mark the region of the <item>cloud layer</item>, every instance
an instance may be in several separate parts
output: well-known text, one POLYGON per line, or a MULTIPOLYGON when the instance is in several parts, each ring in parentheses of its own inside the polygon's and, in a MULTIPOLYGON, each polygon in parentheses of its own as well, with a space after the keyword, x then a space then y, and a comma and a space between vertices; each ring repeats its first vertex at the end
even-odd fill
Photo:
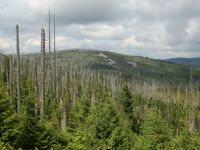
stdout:
MULTIPOLYGON (((200 56, 200 0, 115 0, 51 0, 51 10, 56 12, 57 38, 58 47, 63 49, 80 48, 106 50, 127 54, 147 56, 155 58, 184 57, 195 57, 200 56)), ((0 26, 0 50, 9 53, 15 52, 15 26, 16 20, 20 25, 20 32, 21 50, 23 53, 36 52, 40 52, 40 28, 43 24, 47 30, 48 14, 48 6, 49 0, 0 0, 0 17, 1 21, 0 26)))

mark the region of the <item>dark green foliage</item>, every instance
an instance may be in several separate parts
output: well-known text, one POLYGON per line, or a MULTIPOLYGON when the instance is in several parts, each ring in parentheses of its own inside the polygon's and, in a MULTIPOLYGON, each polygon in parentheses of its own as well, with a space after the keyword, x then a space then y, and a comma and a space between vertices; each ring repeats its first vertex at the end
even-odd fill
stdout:
POLYGON ((91 103, 90 99, 87 98, 89 97, 84 96, 80 99, 82 106, 83 112, 83 116, 86 117, 89 115, 91 103))
POLYGON ((110 65, 102 64, 93 64, 86 66, 92 68, 90 69, 99 70, 115 70, 115 68, 110 65))
POLYGON ((11 143, 14 142, 16 137, 18 133, 17 129, 15 127, 17 120, 16 115, 14 113, 13 108, 14 108, 10 102, 10 100, 7 93, 6 88, 6 87, 5 83, 1 80, 0 81, 0 116, 0 148, 3 149, 12 149, 12 146, 9 146, 13 144, 11 143))
POLYGON ((121 96, 121 100, 124 108, 125 113, 130 117, 132 115, 133 109, 133 104, 132 95, 127 85, 125 85, 122 90, 121 96))
POLYGON ((0 110, 0 133, 1 137, 4 131, 5 123, 5 119, 6 121, 7 117, 9 117, 9 109, 10 111, 9 107, 10 107, 8 95, 6 93, 6 87, 4 82, 0 81, 0 86, 1 84, 0 89, 0 107, 1 105, 0 110))
POLYGON ((132 148, 134 138, 133 134, 127 120, 121 120, 122 116, 117 112, 116 108, 112 102, 109 98, 103 102, 99 102, 95 108, 91 113, 91 116, 89 116, 90 124, 93 135, 95 139, 94 145, 95 149, 99 149, 97 148, 104 149, 123 149, 128 150, 132 148))
POLYGON ((20 123, 21 129, 21 133, 19 134, 17 143, 16 147, 22 148, 25 149, 36 149, 34 148, 43 149, 48 149, 52 146, 54 142, 52 133, 45 128, 44 123, 39 120, 39 116, 35 115, 35 109, 34 107, 35 105, 33 96, 29 95, 30 96, 27 96, 24 103, 25 103, 25 114, 21 116, 23 121, 21 122, 20 123))

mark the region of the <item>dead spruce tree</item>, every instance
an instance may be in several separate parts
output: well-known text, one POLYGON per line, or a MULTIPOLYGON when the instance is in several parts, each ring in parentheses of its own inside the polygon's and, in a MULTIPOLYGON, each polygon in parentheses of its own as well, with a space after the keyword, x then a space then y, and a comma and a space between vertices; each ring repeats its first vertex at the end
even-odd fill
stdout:
POLYGON ((39 101, 38 96, 39 92, 38 83, 38 66, 37 59, 35 56, 34 62, 35 66, 34 67, 34 83, 35 97, 35 101, 36 99, 35 104, 35 113, 38 114, 39 110, 38 111, 39 106, 39 102, 38 99, 39 101))
POLYGON ((53 99, 53 78, 52 69, 52 65, 51 50, 51 14, 50 5, 49 8, 49 59, 48 64, 49 62, 48 66, 49 64, 49 100, 52 101, 53 99))
POLYGON ((57 69, 56 54, 56 34, 55 27, 56 29, 55 25, 56 27, 55 17, 55 13, 53 16, 54 21, 53 19, 53 21, 54 25, 53 23, 54 29, 54 53, 53 58, 54 60, 53 73, 54 71, 53 76, 53 83, 54 93, 56 96, 57 82, 57 69))
POLYGON ((3 57, 0 53, 0 74, 2 74, 3 70, 3 57))
POLYGON ((194 91, 194 85, 192 77, 192 67, 190 70, 190 76, 188 88, 188 93, 187 91, 188 95, 187 94, 188 98, 187 96, 188 104, 188 113, 187 111, 188 115, 187 119, 188 125, 188 131, 191 132, 193 131, 194 127, 194 99, 193 95, 194 91))
POLYGON ((5 66, 6 76, 7 90, 7 91, 10 96, 10 86, 9 79, 10 75, 8 74, 10 74, 9 69, 9 57, 8 59, 7 57, 5 66))
POLYGON ((41 33, 41 73, 40 71, 41 75, 41 102, 40 111, 40 115, 41 119, 44 119, 45 117, 45 31, 43 27, 42 26, 41 33))
POLYGON ((20 55, 19 40, 19 27, 17 23, 16 28, 16 44, 17 58, 17 113, 21 112, 20 111, 20 102, 21 100, 20 95, 21 97, 20 92, 20 68, 21 70, 20 65, 20 55))
POLYGON ((59 70, 60 82, 60 88, 59 86, 60 93, 60 97, 59 99, 61 111, 61 119, 60 121, 61 129, 64 130, 66 129, 67 117, 67 108, 66 104, 67 105, 66 100, 66 96, 65 95, 65 99, 63 95, 64 95, 63 91, 63 87, 62 82, 63 84, 62 72, 62 68, 61 66, 59 70))
POLYGON ((13 95, 13 58, 11 54, 9 57, 9 88, 10 102, 13 102, 13 98, 14 100, 13 95))

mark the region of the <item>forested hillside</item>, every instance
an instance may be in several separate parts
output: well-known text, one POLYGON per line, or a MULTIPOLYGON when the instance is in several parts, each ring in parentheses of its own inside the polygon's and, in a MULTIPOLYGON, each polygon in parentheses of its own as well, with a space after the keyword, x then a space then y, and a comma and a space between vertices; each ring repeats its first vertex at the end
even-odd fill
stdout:
POLYGON ((33 149, 77 150, 100 149, 117 149, 121 150, 140 149, 165 149, 169 150, 180 149, 200 149, 200 95, 199 68, 182 65, 177 65, 147 58, 127 56, 109 52, 89 51, 65 51, 56 53, 56 57, 50 58, 49 55, 45 55, 44 32, 42 29, 41 54, 28 55, 19 57, 15 56, 0 56, 0 145, 1 149, 22 149, 26 150, 33 149), (50 66, 49 59, 52 60, 50 66))
MULTIPOLYGON (((132 56, 124 55, 112 52, 102 51, 91 50, 87 50, 81 49, 83 50, 73 50, 61 51, 57 52, 57 64, 65 68, 70 65, 77 66, 75 67, 81 66, 84 68, 99 72, 119 74, 125 79, 134 79, 143 81, 144 80, 152 80, 152 79, 165 81, 166 80, 172 82, 188 82, 190 78, 190 73, 194 80, 200 80, 200 68, 197 66, 191 66, 176 64, 162 60, 150 59, 152 58, 137 56, 132 56)), ((40 56, 37 54, 31 54, 23 56, 24 60, 28 58, 33 60, 34 58, 40 56)))

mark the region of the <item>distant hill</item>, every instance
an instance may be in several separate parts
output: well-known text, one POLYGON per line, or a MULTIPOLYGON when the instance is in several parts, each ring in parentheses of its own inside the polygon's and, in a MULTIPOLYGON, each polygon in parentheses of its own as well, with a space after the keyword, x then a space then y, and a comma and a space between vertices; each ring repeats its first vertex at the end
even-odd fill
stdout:
MULTIPOLYGON (((176 64, 162 60, 152 59, 147 57, 135 56, 124 55, 117 53, 104 51, 88 50, 68 50, 64 51, 59 51, 57 54, 57 61, 59 66, 67 67, 67 66, 71 65, 78 66, 76 65, 81 65, 92 70, 97 70, 102 72, 103 71, 109 73, 115 73, 113 74, 119 73, 125 78, 132 78, 140 80, 156 79, 161 80, 180 81, 187 80, 189 79, 190 69, 191 67, 187 65, 177 64, 176 64)), ((194 78, 196 78, 200 79, 200 67, 194 66, 193 65, 192 74, 194 78)), ((31 54, 29 55, 25 55, 28 56, 35 56, 39 54, 31 54)))
POLYGON ((179 64, 192 65, 196 66, 200 66, 200 57, 196 58, 177 58, 167 59, 167 61, 179 64))

